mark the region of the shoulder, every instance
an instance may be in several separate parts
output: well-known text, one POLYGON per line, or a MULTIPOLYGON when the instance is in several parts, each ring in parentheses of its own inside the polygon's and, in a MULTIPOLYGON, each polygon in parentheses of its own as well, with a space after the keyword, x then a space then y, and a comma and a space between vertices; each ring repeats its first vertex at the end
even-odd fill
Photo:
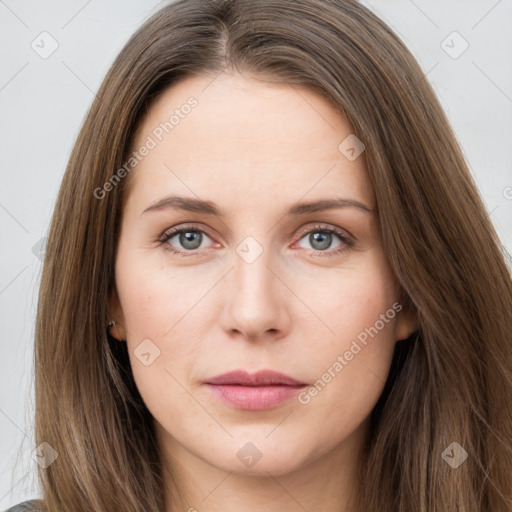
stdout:
POLYGON ((39 512, 40 510, 40 505, 41 501, 39 500, 30 500, 21 503, 12 507, 5 511, 6 512, 39 512))

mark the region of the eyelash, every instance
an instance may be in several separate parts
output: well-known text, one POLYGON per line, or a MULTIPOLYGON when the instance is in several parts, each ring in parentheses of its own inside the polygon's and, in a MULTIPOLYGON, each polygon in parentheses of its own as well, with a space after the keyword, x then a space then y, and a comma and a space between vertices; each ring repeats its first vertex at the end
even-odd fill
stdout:
MULTIPOLYGON (((322 251, 313 249, 308 249, 320 257, 332 257, 340 254, 353 247, 355 242, 341 230, 337 228, 330 227, 326 225, 319 224, 304 231, 303 231, 297 241, 298 242, 308 234, 318 232, 333 234, 337 235, 342 242, 339 247, 333 250, 322 251)), ((192 225, 185 225, 178 228, 173 228, 163 233, 158 240, 160 245, 166 245, 164 249, 176 254, 186 257, 192 257, 197 256, 198 249, 189 251, 182 251, 177 249, 166 243, 177 234, 188 232, 200 232, 206 234, 209 238, 213 238, 207 232, 192 225)))

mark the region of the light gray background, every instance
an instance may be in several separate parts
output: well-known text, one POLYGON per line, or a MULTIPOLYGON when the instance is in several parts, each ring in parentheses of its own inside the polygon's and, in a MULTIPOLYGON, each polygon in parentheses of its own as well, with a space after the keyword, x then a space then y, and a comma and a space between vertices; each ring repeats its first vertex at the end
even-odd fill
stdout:
MULTIPOLYGON (((73 144, 85 114, 110 64, 125 42, 141 23, 167 2, 143 1, 58 0, 43 2, 32 0, 0 0, 0 35, 2 56, 0 62, 0 92, 2 156, 0 198, 1 251, 0 258, 0 321, 2 355, 0 359, 0 511, 25 499, 40 496, 35 475, 36 463, 31 459, 33 427, 32 355, 36 296, 41 269, 36 246, 47 231, 58 188, 73 144), (32 42, 50 49, 50 40, 40 35, 45 30, 58 42, 58 49, 44 60, 31 47, 32 42)), ((512 253, 512 63, 511 0, 372 0, 363 2, 392 27, 413 52, 433 86, 453 126, 494 224, 508 251, 512 253), (455 30, 469 43, 468 49, 457 58, 453 58, 440 46, 445 39, 453 55, 465 44, 454 35, 446 39, 455 30)))

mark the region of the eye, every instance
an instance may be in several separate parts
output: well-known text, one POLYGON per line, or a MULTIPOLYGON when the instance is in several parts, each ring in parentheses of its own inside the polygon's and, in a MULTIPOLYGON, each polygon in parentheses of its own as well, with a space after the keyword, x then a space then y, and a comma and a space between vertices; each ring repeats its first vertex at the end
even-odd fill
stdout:
MULTIPOLYGON (((309 250, 317 256, 335 256, 347 250, 355 244, 354 240, 342 230, 325 225, 316 225, 313 228, 303 232, 301 237, 296 244, 300 244, 301 240, 305 240, 311 247, 301 247, 309 250), (331 245, 337 241, 337 244, 333 247, 331 245)), ((159 239, 159 243, 167 250, 179 255, 186 256, 194 256, 198 254, 199 249, 203 249, 208 246, 207 240, 213 241, 204 231, 194 226, 184 226, 173 228, 163 233, 159 239)))
POLYGON ((306 231, 297 243, 300 243, 300 241, 305 240, 311 246, 305 248, 317 253, 325 253, 319 256, 330 256, 339 254, 345 251, 354 245, 354 241, 344 232, 338 228, 322 225, 318 225, 306 231), (332 247, 333 242, 336 242, 336 238, 338 242, 336 246, 332 247))
POLYGON ((204 248, 203 243, 206 239, 211 239, 204 231, 195 227, 185 226, 178 228, 174 228, 165 232, 159 239, 159 241, 162 245, 166 245, 166 249, 178 254, 187 255, 185 256, 193 255, 194 251, 204 248), (174 243, 171 243, 173 239, 175 239, 174 243), (178 247, 175 246, 176 243, 178 247))

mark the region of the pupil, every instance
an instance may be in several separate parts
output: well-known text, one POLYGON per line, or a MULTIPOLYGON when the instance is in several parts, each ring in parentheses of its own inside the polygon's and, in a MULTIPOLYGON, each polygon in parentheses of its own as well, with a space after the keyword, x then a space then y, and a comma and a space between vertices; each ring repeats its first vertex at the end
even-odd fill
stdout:
POLYGON ((189 249, 196 249, 200 246, 201 242, 201 237, 199 232, 188 231, 180 234, 180 242, 184 248, 189 249))
POLYGON ((329 247, 331 242, 332 235, 329 233, 321 232, 318 232, 310 234, 310 242, 313 248, 320 249, 325 249, 329 247))

